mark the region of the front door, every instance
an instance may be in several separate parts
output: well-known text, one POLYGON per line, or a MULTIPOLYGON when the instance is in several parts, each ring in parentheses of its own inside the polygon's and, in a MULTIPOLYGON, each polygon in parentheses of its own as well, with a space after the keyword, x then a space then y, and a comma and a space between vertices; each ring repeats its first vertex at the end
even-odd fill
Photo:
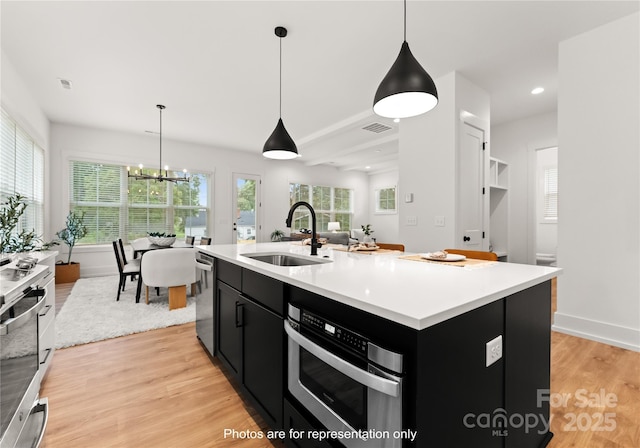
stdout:
POLYGON ((259 221, 260 199, 260 187, 261 183, 260 176, 256 175, 234 173, 233 178, 233 214, 234 218, 233 225, 233 233, 232 242, 239 244, 255 244, 257 241, 259 229, 261 229, 259 221))

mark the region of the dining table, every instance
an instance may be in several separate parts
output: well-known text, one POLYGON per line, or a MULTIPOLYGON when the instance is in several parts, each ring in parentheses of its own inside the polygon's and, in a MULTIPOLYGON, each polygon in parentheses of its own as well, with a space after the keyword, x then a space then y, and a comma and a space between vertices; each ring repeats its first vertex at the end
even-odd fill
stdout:
POLYGON ((153 250, 161 249, 182 248, 191 248, 195 246, 192 244, 188 244, 184 241, 176 241, 169 246, 162 246, 151 243, 147 238, 139 238, 141 239, 134 240, 129 243, 131 245, 133 253, 133 258, 136 259, 140 254, 140 256, 146 252, 153 250))
MULTIPOLYGON (((193 248, 194 244, 188 244, 184 241, 176 241, 172 244, 168 246, 164 246, 153 244, 146 238, 141 238, 129 242, 132 248, 133 254, 133 259, 140 257, 145 253, 153 250, 177 248, 193 248)), ((136 293, 136 303, 140 299, 142 283, 142 277, 141 273, 138 277, 138 281, 136 293)))

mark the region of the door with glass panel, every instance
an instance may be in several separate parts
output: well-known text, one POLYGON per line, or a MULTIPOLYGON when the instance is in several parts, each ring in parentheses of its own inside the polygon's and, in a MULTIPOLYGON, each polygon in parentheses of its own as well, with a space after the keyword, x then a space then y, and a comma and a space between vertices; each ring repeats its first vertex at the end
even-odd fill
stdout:
POLYGON ((259 220, 260 202, 260 187, 261 183, 260 176, 256 175, 234 173, 233 178, 233 202, 232 206, 233 216, 233 229, 232 242, 235 244, 256 244, 259 232, 261 228, 259 220))

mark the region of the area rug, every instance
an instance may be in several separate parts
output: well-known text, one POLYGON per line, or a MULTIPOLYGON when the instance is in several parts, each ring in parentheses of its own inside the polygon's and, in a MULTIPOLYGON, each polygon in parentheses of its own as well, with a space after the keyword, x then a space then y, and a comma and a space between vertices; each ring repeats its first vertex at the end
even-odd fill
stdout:
POLYGON ((167 288, 160 288, 160 296, 156 295, 155 288, 150 289, 150 305, 145 304, 144 287, 141 293, 140 303, 135 303, 135 296, 137 283, 127 280, 126 290, 120 294, 120 300, 116 301, 118 282, 118 276, 84 278, 77 281, 63 306, 56 317, 56 348, 63 348, 117 337, 195 321, 195 297, 187 296, 187 307, 169 311, 167 288))

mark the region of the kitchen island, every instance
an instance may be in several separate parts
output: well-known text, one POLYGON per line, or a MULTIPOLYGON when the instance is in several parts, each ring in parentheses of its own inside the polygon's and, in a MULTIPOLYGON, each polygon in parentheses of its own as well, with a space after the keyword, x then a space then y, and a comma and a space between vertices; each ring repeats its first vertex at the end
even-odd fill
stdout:
MULTIPOLYGON (((216 258, 216 333, 216 354, 242 386, 242 391, 274 428, 296 431, 301 428, 321 430, 328 429, 317 420, 314 412, 290 395, 291 341, 284 329, 291 306, 328 319, 331 327, 347 328, 376 345, 403 355, 401 429, 400 435, 368 440, 327 438, 323 440, 295 437, 287 442, 291 446, 479 446, 537 447, 546 445, 551 436, 548 429, 549 350, 550 340, 550 280, 560 272, 556 268, 502 263, 463 267, 402 259, 402 253, 370 254, 346 252, 329 247, 322 247, 316 257, 309 257, 309 247, 293 243, 266 243, 251 245, 227 245, 201 246, 200 250, 216 258), (247 257, 253 253, 285 253, 305 259, 315 259, 323 263, 298 266, 278 266, 247 257)), ((377 427, 359 427, 368 430, 385 430, 377 427)), ((302 435, 302 430, 287 435, 302 435)))

